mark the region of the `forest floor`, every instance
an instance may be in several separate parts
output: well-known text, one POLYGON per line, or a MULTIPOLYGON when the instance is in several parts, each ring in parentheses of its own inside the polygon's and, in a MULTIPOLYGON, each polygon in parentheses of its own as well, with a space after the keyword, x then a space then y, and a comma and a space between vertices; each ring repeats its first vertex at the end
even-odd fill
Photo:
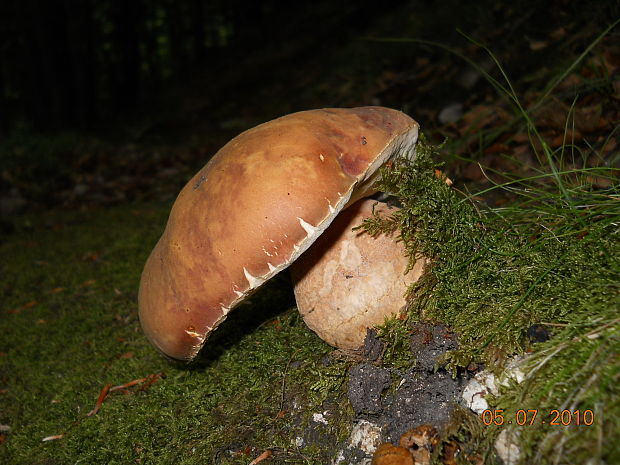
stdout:
MULTIPOLYGON (((408 7, 379 17, 365 30, 347 35, 321 51, 307 43, 290 43, 279 52, 265 51, 239 63, 222 64, 216 80, 206 70, 168 91, 156 101, 90 135, 73 133, 38 135, 24 128, 2 142, 3 164, 0 206, 0 462, 10 464, 119 463, 248 463, 261 455, 269 463, 363 463, 371 457, 359 444, 349 447, 352 428, 370 424, 381 428, 380 440, 395 442, 407 429, 431 422, 443 436, 432 457, 438 463, 499 463, 502 456, 494 445, 506 425, 487 425, 465 408, 454 407, 466 382, 486 368, 499 374, 515 354, 534 360, 519 368, 532 375, 523 383, 512 382, 488 401, 495 410, 571 411, 570 424, 511 429, 509 444, 518 445, 523 463, 599 463, 620 462, 613 445, 620 437, 619 280, 620 46, 618 26, 603 34, 611 18, 573 13, 560 1, 544 7, 465 11, 434 11, 444 25, 440 32, 408 7), (137 316, 137 289, 144 262, 161 233, 174 198, 186 181, 231 137, 256 124, 293 111, 319 107, 381 105, 401 109, 419 121, 428 145, 444 143, 432 151, 435 161, 414 168, 429 184, 408 186, 429 196, 418 209, 421 233, 410 246, 435 254, 435 264, 421 307, 413 304, 408 322, 379 330, 384 356, 347 356, 335 351, 307 329, 296 311, 288 275, 278 276, 246 306, 234 312, 210 339, 206 351, 189 367, 162 359, 143 336, 137 316), (594 411, 593 425, 576 425, 574 411, 594 411), (455 183, 451 187, 435 176, 437 168, 455 183), (481 43, 453 31, 457 26, 481 43)), ((405 206, 414 200, 394 185, 391 190, 405 206)))

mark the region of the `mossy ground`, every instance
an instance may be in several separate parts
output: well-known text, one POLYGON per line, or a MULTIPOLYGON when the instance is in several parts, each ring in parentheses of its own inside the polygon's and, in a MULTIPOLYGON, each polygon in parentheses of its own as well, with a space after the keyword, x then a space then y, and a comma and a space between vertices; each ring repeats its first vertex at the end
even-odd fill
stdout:
MULTIPOLYGON (((22 217, 16 222, 18 231, 1 243, 2 300, 0 378, 2 383, 0 423, 11 427, 0 450, 3 463, 205 463, 245 463, 265 449, 273 451, 277 463, 324 463, 334 456, 336 444, 299 448, 298 438, 306 438, 310 416, 329 409, 332 420, 323 435, 344 438, 351 415, 345 396, 346 362, 323 363, 331 349, 310 332, 293 309, 288 279, 282 278, 235 312, 208 343, 214 349, 189 366, 172 364, 157 354, 142 335, 136 313, 136 291, 142 264, 162 229, 170 205, 136 204, 123 207, 22 217), (118 385, 153 374, 163 375, 144 390, 140 385, 110 394, 96 415, 88 416, 105 384, 118 385), (44 437, 63 434, 60 439, 43 442, 44 437)), ((430 145, 421 144, 417 164, 398 163, 385 175, 384 188, 395 193, 404 205, 396 220, 409 251, 426 255, 434 260, 429 275, 414 291, 418 298, 411 320, 422 318, 448 323, 459 335, 460 348, 446 359, 455 370, 474 362, 499 371, 512 353, 530 353, 527 381, 506 389, 491 405, 509 413, 521 409, 537 409, 542 415, 554 409, 593 410, 596 422, 591 426, 535 424, 520 432, 524 452, 546 464, 548 457, 585 458, 593 455, 612 464, 617 458, 614 440, 620 432, 618 311, 620 295, 617 180, 611 175, 612 187, 601 191, 583 183, 564 184, 577 203, 564 202, 549 183, 538 187, 535 206, 530 195, 525 206, 482 211, 447 185, 437 173, 430 145), (532 344, 526 332, 534 324, 544 325, 553 337, 543 344, 532 344)), ((455 426, 448 439, 460 438, 467 453, 493 457, 492 440, 503 428, 482 426, 479 420, 471 418, 455 426)), ((385 335, 396 334, 399 346, 387 351, 385 363, 400 365, 404 349, 402 328, 396 327, 385 335)), ((375 224, 375 228, 394 228, 394 224, 375 224)), ((573 181, 585 180, 574 170, 573 181)))
MULTIPOLYGON (((288 283, 270 287, 228 321, 211 341, 217 352, 204 354, 193 366, 173 365, 154 351, 141 332, 137 318, 136 292, 141 268, 166 219, 169 205, 133 205, 121 208, 93 210, 81 213, 63 213, 19 219, 19 233, 5 239, 0 247, 2 283, 2 307, 0 353, 0 423, 11 427, 0 449, 0 462, 9 464, 116 463, 207 463, 217 457, 217 463, 245 463, 265 449, 274 450, 274 456, 302 463, 328 457, 329 450, 296 450, 295 437, 303 437, 308 414, 324 411, 321 406, 326 396, 316 385, 322 358, 330 348, 305 328, 297 313, 285 310, 291 305, 288 283), (124 396, 119 390, 109 394, 98 414, 88 417, 102 388, 108 383, 118 385, 156 373, 164 375, 147 389, 129 388, 124 396), (63 434, 62 439, 41 442, 47 436, 63 434)), ((334 417, 346 418, 347 405, 335 403, 331 410, 334 417)), ((322 370, 344 375, 342 366, 322 370)), ((338 433, 338 422, 330 422, 331 433, 338 433)))
MULTIPOLYGON (((323 438, 344 438, 352 414, 345 398, 347 363, 324 358, 332 350, 306 329, 294 310, 286 277, 253 298, 253 304, 237 309, 209 341, 210 350, 191 366, 172 364, 156 353, 143 336, 137 318, 136 292, 142 266, 163 228, 171 203, 150 202, 72 212, 58 210, 11 219, 11 234, 0 239, 0 425, 11 427, 0 432, 0 462, 12 464, 134 463, 247 463, 267 449, 273 450, 272 463, 328 463, 335 455, 334 444, 323 438), (88 417, 102 388, 162 373, 156 382, 110 393, 97 414, 88 417), (311 415, 330 410, 330 423, 310 432, 311 415), (312 447, 299 447, 297 438, 313 439, 312 447), (51 435, 64 435, 59 440, 41 441, 51 435)), ((445 359, 455 370, 476 364, 498 371, 512 354, 532 354, 524 368, 530 374, 522 384, 508 386, 491 404, 506 411, 507 418, 516 410, 593 409, 596 422, 591 426, 537 424, 518 428, 525 463, 581 463, 588 459, 618 463, 617 440, 620 436, 619 280, 618 195, 617 148, 600 154, 592 147, 575 147, 570 136, 544 161, 522 155, 530 177, 483 194, 505 193, 503 206, 490 208, 446 185, 436 171, 435 159, 422 157, 416 166, 398 165, 387 188, 406 206, 397 224, 411 253, 421 252, 434 259, 431 272, 414 292, 417 297, 410 320, 425 318, 444 322, 459 335, 460 348, 445 359), (552 335, 548 342, 533 344, 526 332, 534 325, 541 325, 552 335)), ((444 90, 426 93, 424 77, 406 80, 432 64, 433 75, 456 76, 458 68, 437 57, 416 63, 420 50, 403 41, 408 53, 394 56, 394 63, 415 63, 401 77, 376 73, 380 85, 362 99, 363 89, 345 90, 338 72, 324 87, 327 101, 350 106, 378 97, 383 104, 408 110, 429 129, 436 121, 427 110, 444 90)), ((573 100, 575 91, 606 110, 610 141, 617 139, 618 100, 612 76, 599 73, 605 52, 588 63, 594 74, 582 72, 580 85, 553 95, 578 111, 582 100, 573 100)), ((499 140, 506 150, 515 147, 501 134, 523 132, 522 117, 484 132, 478 124, 447 129, 452 138, 442 151, 443 158, 467 156, 484 160, 487 146, 499 140)), ((460 442, 462 463, 479 456, 494 463, 493 441, 505 426, 484 426, 476 416, 460 410, 445 440, 460 442)), ((408 366, 408 327, 393 321, 383 332, 389 343, 383 363, 394 367, 408 366)), ((537 71, 519 83, 523 87, 539 86, 551 74, 552 56, 574 56, 561 51, 594 37, 588 31, 562 42, 562 48, 548 47, 549 67, 527 65, 537 71)), ((160 187, 169 183, 159 159, 146 150, 128 184, 145 179, 160 187), (151 170, 144 172, 144 159, 151 160, 151 170)), ((65 172, 40 180, 65 150, 62 144, 42 171, 22 172, 26 186, 49 182, 34 198, 45 196, 65 182, 65 172)), ((317 105, 316 101, 276 99, 289 106, 269 109, 275 114, 317 105)), ((366 42, 345 55, 358 57, 363 68, 382 61, 366 58, 372 47, 366 42)), ((502 106, 479 88, 466 107, 483 101, 496 110, 502 106)), ((113 180, 133 151, 114 158, 121 167, 110 170, 113 180)), ((213 151, 202 146, 194 161, 199 166, 213 151)), ((515 56, 534 57, 526 42, 520 44, 515 56)), ((447 83, 451 98, 462 98, 457 87, 447 83)), ((492 152, 493 161, 509 158, 505 153, 492 152)), ((395 33, 415 36, 404 24, 395 33)), ((520 167, 497 182, 513 180, 520 167)), ((266 110, 261 106, 254 116, 262 121, 266 110)), ((307 92, 315 96, 320 89, 306 85, 307 92)), ((549 17, 541 14, 532 16, 542 23, 549 17)), ((543 26, 526 21, 534 31, 543 26)), ((497 14, 502 5, 484 12, 497 14)), ((77 183, 90 182, 74 174, 77 183)), ((45 143, 32 150, 50 149, 45 143)), ((459 17, 448 7, 450 18, 459 17)), ((572 64, 565 62, 560 74, 572 64)))
MULTIPOLYGON (((508 358, 516 355, 527 355, 522 367, 526 377, 522 383, 507 385, 489 405, 504 412, 505 424, 483 427, 481 419, 461 420, 451 436, 465 438, 464 448, 471 460, 475 453, 490 460, 494 457, 493 439, 506 427, 517 432, 514 440, 522 449, 522 463, 583 463, 594 458, 599 463, 616 463, 620 458, 615 442, 620 432, 620 389, 617 382, 620 377, 620 262, 620 181, 617 169, 602 167, 596 170, 576 168, 559 171, 550 167, 547 176, 512 180, 522 192, 508 207, 485 209, 476 206, 471 196, 458 195, 446 182, 436 163, 436 149, 423 142, 418 147, 418 158, 414 164, 404 159, 385 171, 380 187, 397 196, 403 206, 390 220, 367 220, 366 227, 373 232, 398 228, 411 256, 421 254, 433 259, 429 271, 411 292, 417 297, 412 306, 412 319, 424 318, 448 324, 457 332, 460 348, 449 353, 444 362, 455 371, 474 364, 500 374, 508 358), (609 188, 601 189, 588 182, 593 171, 609 180, 609 188), (531 336, 531 328, 544 328, 550 339, 542 344, 531 336), (583 413, 592 410, 594 422, 584 425, 583 413), (526 420, 516 417, 518 410, 530 413, 526 420), (560 422, 553 410, 567 411, 560 422)), ((560 160, 563 169, 569 160, 560 160)))

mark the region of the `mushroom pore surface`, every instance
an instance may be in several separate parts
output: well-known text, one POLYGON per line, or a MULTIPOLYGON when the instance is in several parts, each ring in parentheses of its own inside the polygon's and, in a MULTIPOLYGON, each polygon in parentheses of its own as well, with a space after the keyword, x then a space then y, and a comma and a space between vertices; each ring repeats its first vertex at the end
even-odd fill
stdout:
POLYGON ((139 314, 142 327, 150 341, 164 354, 174 359, 190 360, 198 353, 209 333, 221 323, 229 312, 268 279, 286 267, 310 246, 345 206, 374 192, 372 185, 381 166, 400 154, 413 156, 418 132, 418 124, 404 113, 383 107, 361 107, 349 109, 324 109, 299 112, 270 121, 240 134, 220 149, 180 192, 172 208, 165 230, 145 264, 139 288, 139 314))
POLYGON ((397 209, 371 199, 365 199, 357 202, 339 215, 321 237, 291 267, 298 309, 307 325, 325 341, 339 349, 356 350, 363 345, 368 328, 382 324, 387 317, 399 314, 406 308, 405 294, 408 287, 422 276, 425 261, 422 257, 418 259, 411 270, 405 275, 409 263, 403 243, 396 240, 396 234, 391 235, 381 234, 373 236, 363 230, 353 228, 362 224, 363 220, 373 216, 373 211, 380 216, 390 216, 397 209))

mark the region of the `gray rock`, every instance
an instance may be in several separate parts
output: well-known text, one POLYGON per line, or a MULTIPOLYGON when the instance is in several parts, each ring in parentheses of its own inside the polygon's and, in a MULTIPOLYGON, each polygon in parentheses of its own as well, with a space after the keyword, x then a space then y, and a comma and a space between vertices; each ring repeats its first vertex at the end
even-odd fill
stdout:
POLYGON ((349 374, 349 399, 356 414, 376 414, 381 412, 383 408, 381 400, 381 392, 390 385, 391 377, 388 371, 370 364, 364 363, 352 367, 349 374))

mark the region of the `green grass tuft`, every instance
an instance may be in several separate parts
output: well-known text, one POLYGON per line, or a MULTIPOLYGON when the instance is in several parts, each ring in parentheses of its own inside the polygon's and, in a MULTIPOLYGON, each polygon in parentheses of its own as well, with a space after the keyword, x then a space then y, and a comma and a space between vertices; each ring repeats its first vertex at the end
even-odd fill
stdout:
MULTIPOLYGON (((396 196, 403 208, 388 219, 373 218, 364 225, 371 233, 400 229, 402 239, 411 258, 423 255, 431 259, 427 275, 411 289, 413 320, 422 319, 443 322, 458 334, 459 348, 447 354, 444 361, 454 372, 474 362, 500 374, 507 359, 515 354, 528 355, 522 367, 527 377, 523 384, 510 386, 494 402, 494 407, 505 409, 507 417, 520 409, 538 409, 547 422, 520 428, 518 439, 523 451, 524 463, 550 463, 559 458, 582 464, 589 456, 614 464, 619 458, 613 439, 620 433, 620 337, 620 236, 620 181, 617 170, 609 168, 568 168, 569 160, 560 160, 554 173, 509 181, 491 189, 505 189, 513 198, 508 208, 486 208, 474 203, 474 196, 465 196, 448 185, 436 162, 438 148, 429 145, 422 137, 415 162, 403 157, 383 172, 380 188, 396 196), (593 426, 551 426, 549 415, 553 409, 573 411, 591 409, 597 418, 593 426), (539 324, 550 332, 551 340, 534 345, 528 336, 528 328, 539 324), (594 175, 604 178, 608 187, 602 190, 593 184, 594 175)), ((477 427, 454 437, 469 437, 483 456, 493 455, 491 439, 504 428, 477 427)), ((462 421, 461 428, 468 429, 468 422, 462 421)))

